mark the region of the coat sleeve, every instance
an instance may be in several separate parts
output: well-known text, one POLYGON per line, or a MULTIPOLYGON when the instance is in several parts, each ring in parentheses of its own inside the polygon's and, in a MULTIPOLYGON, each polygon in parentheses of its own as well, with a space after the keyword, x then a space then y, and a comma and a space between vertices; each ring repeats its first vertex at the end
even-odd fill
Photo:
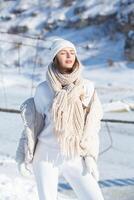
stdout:
POLYGON ((103 116, 103 112, 101 103, 96 90, 95 88, 94 96, 93 100, 90 106, 89 111, 87 115, 84 128, 83 135, 81 143, 81 146, 86 149, 86 156, 92 156, 96 162, 98 157, 99 151, 99 133, 101 126, 101 120, 103 116))
POLYGON ((43 115, 44 115, 44 107, 45 97, 46 99, 45 94, 44 87, 45 83, 40 83, 36 88, 34 96, 34 101, 36 109, 38 112, 39 113, 43 115))
POLYGON ((25 130, 23 130, 18 144, 15 157, 16 162, 19 164, 23 163, 25 159, 25 152, 24 148, 26 147, 24 147, 26 140, 25 130))
POLYGON ((28 147, 28 133, 27 129, 29 129, 33 127, 34 123, 35 115, 35 110, 33 113, 32 110, 33 105, 32 101, 33 103, 33 98, 30 98, 26 100, 21 104, 20 108, 22 121, 23 121, 23 125, 24 127, 20 138, 18 144, 17 148, 16 153, 15 159, 18 164, 20 164, 24 162, 25 162, 26 152, 28 150, 27 145, 28 147))

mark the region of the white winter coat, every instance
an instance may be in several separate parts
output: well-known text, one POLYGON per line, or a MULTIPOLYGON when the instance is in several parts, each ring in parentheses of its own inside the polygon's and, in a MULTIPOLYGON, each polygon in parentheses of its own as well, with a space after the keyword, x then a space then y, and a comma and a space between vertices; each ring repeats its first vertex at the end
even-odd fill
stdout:
MULTIPOLYGON (((23 119, 24 127, 19 143, 16 153, 16 160, 19 164, 23 163, 28 164, 32 162, 38 139, 39 136, 40 138, 40 134, 45 127, 46 121, 44 120, 48 119, 51 120, 50 115, 50 110, 52 103, 54 95, 47 82, 45 81, 41 83, 40 83, 37 87, 34 98, 30 98, 25 101, 20 107, 22 119, 23 119)), ((87 147, 87 152, 86 156, 91 156, 97 161, 99 150, 99 136, 98 134, 100 130, 101 120, 103 116, 103 113, 101 103, 96 92, 93 101, 91 105, 90 104, 91 99, 95 88, 93 82, 87 79, 84 79, 83 86, 85 94, 83 99, 82 100, 83 108, 89 119, 89 123, 86 127, 85 130, 86 134, 88 137, 83 145, 87 147), (90 106, 90 112, 88 113, 89 108, 89 104, 90 106)), ((47 126, 47 130, 48 132, 48 128, 47 126)), ((51 127, 50 127, 50 131, 51 131, 51 127)), ((51 132, 49 133, 52 134, 51 132)), ((50 125, 51 126, 51 122, 50 125)))

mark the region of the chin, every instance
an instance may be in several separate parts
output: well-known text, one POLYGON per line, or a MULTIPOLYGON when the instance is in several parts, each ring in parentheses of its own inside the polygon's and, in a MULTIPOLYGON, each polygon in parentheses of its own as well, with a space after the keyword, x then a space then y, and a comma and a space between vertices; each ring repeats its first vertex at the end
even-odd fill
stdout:
POLYGON ((73 65, 65 65, 64 68, 67 69, 72 69, 73 67, 73 65))

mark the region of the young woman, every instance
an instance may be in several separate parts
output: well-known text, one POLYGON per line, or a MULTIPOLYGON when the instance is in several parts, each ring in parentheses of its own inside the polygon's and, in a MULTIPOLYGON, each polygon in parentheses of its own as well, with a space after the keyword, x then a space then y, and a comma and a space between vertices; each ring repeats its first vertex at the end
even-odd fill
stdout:
POLYGON ((103 200, 103 196, 98 184, 99 176, 97 165, 97 161, 99 149, 99 138, 98 134, 100 129, 100 125, 103 114, 101 104, 94 86, 93 82, 82 77, 82 66, 78 58, 75 46, 69 41, 62 39, 56 39, 51 46, 51 56, 46 75, 46 80, 37 86, 34 98, 34 103, 35 107, 31 106, 32 100, 25 102, 21 108, 25 126, 25 133, 22 138, 23 143, 20 144, 17 152, 17 157, 22 161, 18 164, 25 162, 25 164, 32 163, 33 170, 37 186, 39 198, 41 200, 56 200, 58 191, 58 182, 59 176, 63 176, 71 186, 79 200, 103 200), (20 152, 23 152, 23 159, 20 158, 20 152))

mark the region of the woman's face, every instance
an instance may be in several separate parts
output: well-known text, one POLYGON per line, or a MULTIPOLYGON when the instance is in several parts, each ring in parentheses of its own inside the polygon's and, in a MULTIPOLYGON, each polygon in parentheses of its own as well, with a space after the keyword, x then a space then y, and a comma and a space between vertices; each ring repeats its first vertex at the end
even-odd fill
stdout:
POLYGON ((67 48, 64 48, 57 53, 56 58, 56 59, 58 63, 57 67, 58 67, 60 71, 64 73, 65 72, 70 72, 68 71, 72 69, 75 62, 76 56, 74 49, 69 47, 65 47, 67 48))

